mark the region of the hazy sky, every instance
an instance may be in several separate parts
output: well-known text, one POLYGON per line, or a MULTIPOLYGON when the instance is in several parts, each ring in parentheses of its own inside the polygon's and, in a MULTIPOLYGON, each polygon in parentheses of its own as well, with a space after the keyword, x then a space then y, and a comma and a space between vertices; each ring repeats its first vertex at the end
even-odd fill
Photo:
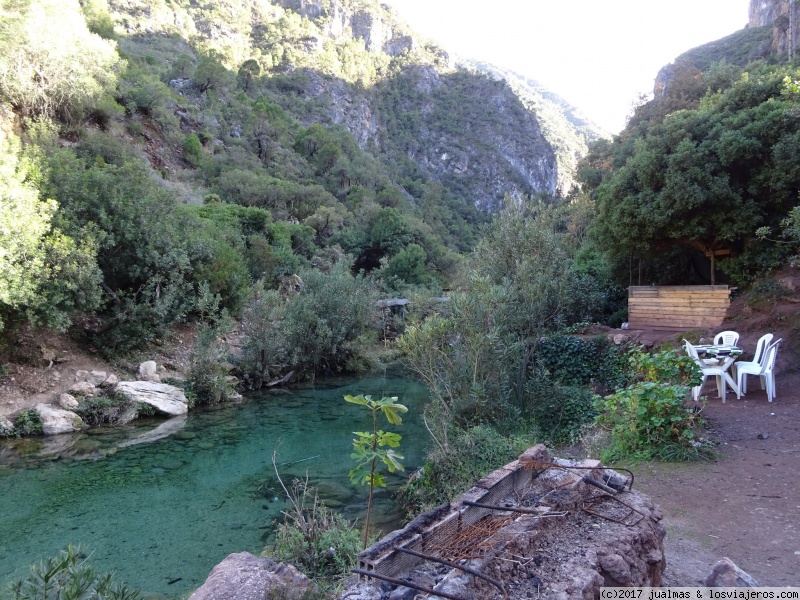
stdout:
POLYGON ((466 57, 475 58, 514 70, 538 80, 579 108, 589 117, 613 134, 621 130, 635 100, 643 93, 651 93, 657 71, 684 51, 733 33, 747 25, 749 0, 384 0, 419 33, 437 42, 447 50, 466 57))

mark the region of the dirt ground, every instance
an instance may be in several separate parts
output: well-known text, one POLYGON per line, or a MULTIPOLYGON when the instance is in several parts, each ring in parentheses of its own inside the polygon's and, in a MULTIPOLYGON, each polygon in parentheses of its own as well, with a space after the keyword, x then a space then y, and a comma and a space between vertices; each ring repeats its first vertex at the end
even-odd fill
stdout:
MULTIPOLYGON (((713 380, 703 388, 709 399, 704 411, 708 424, 707 435, 718 442, 716 460, 686 464, 639 464, 633 467, 637 488, 651 496, 664 512, 668 566, 665 585, 700 586, 716 561, 727 556, 764 586, 800 586, 800 393, 800 371, 797 358, 800 353, 796 330, 800 305, 789 301, 755 311, 735 300, 729 313, 737 316, 718 329, 737 329, 742 335, 739 344, 745 349, 744 359, 754 351, 758 337, 768 330, 785 339, 777 359, 777 399, 770 404, 754 376, 749 379, 749 393, 739 401, 730 391, 724 404, 716 396, 713 380)), ((111 365, 86 352, 64 336, 28 337, 18 341, 29 357, 28 364, 8 364, 8 374, 0 379, 0 417, 8 417, 39 402, 50 402, 74 382, 77 370, 104 370, 116 373, 122 379, 134 374, 138 361, 111 365)), ((185 369, 192 331, 184 328, 144 360, 154 359, 172 375, 185 369)), ((645 343, 660 343, 675 335, 643 331, 639 336, 645 343)))
POLYGON ((800 586, 800 400, 800 372, 784 373, 776 375, 777 397, 771 404, 754 377, 749 380, 747 396, 739 400, 729 391, 725 404, 716 397, 713 381, 706 384, 709 401, 704 410, 708 423, 708 435, 719 443, 717 459, 709 462, 686 464, 649 464, 635 466, 636 486, 663 508, 667 533, 667 585, 700 586, 714 563, 722 557, 727 556, 764 586, 800 586))

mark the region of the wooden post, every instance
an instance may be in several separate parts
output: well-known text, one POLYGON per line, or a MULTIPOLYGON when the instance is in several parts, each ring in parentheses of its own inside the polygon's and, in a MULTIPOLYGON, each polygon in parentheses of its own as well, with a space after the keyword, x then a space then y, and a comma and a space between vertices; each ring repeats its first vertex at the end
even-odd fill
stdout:
POLYGON ((712 286, 715 285, 715 253, 711 250, 710 257, 710 283, 712 286))

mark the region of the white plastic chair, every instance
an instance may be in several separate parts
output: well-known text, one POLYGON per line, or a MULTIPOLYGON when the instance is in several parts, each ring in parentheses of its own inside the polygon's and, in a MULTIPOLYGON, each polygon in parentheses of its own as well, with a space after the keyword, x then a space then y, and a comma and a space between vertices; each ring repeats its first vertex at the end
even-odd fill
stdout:
POLYGON ((695 348, 691 343, 684 339, 684 346, 687 353, 701 368, 703 375, 701 384, 692 388, 692 397, 696 402, 699 400, 700 390, 708 377, 716 377, 717 389, 718 395, 725 403, 726 387, 726 383, 724 377, 724 371, 721 366, 708 365, 700 358, 695 348))
POLYGON ((738 373, 740 366, 746 369, 755 370, 759 369, 765 354, 766 349, 774 337, 772 333, 767 333, 759 338, 752 361, 738 361, 732 365, 733 376, 736 378, 738 387, 742 388, 742 380, 738 373))
POLYGON ((728 330, 718 333, 714 338, 714 345, 728 345, 735 346, 737 343, 740 337, 738 332, 728 330))
POLYGON ((782 339, 778 339, 775 343, 769 344, 764 352, 760 363, 742 363, 737 370, 737 381, 742 394, 746 394, 747 388, 747 375, 759 375, 762 389, 767 391, 768 401, 771 403, 776 396, 776 389, 774 375, 774 368, 777 356, 777 351, 782 339))
MULTIPOLYGON (((714 338, 712 343, 715 345, 728 345, 735 346, 739 339, 739 333, 734 331, 729 330, 718 333, 714 338)), ((716 358, 705 358, 707 359, 702 359, 707 365, 712 366, 720 364, 720 360, 716 358)))

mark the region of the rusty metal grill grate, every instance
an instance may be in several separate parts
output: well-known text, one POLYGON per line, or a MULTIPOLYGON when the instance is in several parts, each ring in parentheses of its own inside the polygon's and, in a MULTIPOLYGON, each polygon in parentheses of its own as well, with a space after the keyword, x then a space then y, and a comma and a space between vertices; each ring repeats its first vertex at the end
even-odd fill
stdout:
POLYGON ((479 558, 502 541, 494 539, 496 534, 514 520, 515 516, 511 515, 488 515, 479 521, 439 535, 435 541, 427 543, 427 550, 432 555, 455 562, 461 560, 479 558))

